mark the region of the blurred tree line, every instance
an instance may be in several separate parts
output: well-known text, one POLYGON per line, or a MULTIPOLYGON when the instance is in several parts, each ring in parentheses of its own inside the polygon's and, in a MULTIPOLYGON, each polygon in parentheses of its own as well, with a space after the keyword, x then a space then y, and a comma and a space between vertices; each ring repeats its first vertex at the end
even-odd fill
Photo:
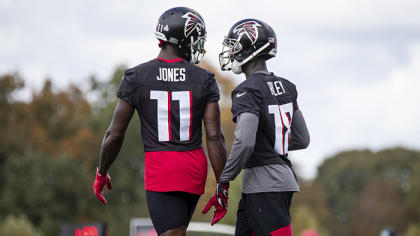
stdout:
MULTIPOLYGON (((56 89, 51 80, 46 80, 41 90, 34 92, 28 102, 15 99, 17 92, 24 88, 24 79, 16 73, 0 74, 0 235, 58 235, 60 223, 103 221, 107 223, 110 235, 128 235, 130 218, 148 216, 145 200, 143 176, 144 172, 144 158, 137 113, 131 122, 119 157, 110 171, 113 181, 113 190, 105 193, 109 202, 105 208, 94 196, 92 188, 102 138, 111 120, 116 101, 115 94, 126 66, 118 66, 108 80, 99 80, 92 75, 88 81, 90 88, 83 90, 78 85, 71 85, 64 89, 56 89)), ((292 211, 294 234, 298 235, 305 230, 314 229, 321 235, 356 235, 371 236, 378 235, 382 228, 391 226, 408 236, 420 235, 420 206, 417 202, 420 196, 420 168, 420 152, 401 148, 395 148, 374 152, 367 150, 341 152, 327 159, 318 169, 318 176, 310 181, 300 179, 301 192, 295 195, 292 211)), ((222 96, 221 108, 223 129, 228 150, 231 146, 235 127, 231 120, 230 105, 230 93, 235 85, 230 77, 216 73, 222 96)), ((241 176, 231 185, 229 211, 221 223, 234 225, 241 187, 241 176)), ((215 181, 212 171, 209 171, 206 192, 200 199, 193 220, 210 222, 212 214, 202 215, 201 210, 215 189, 215 181)), ((208 64, 202 63, 203 67, 212 71, 219 71, 208 64)))

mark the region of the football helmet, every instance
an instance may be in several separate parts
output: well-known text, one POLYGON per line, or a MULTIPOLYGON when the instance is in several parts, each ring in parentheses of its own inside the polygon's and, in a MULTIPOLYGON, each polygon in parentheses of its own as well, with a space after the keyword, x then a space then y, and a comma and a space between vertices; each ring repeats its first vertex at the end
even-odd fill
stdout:
POLYGON ((199 13, 192 9, 184 7, 175 7, 177 8, 172 8, 164 12, 159 18, 155 33, 156 38, 162 42, 170 43, 175 45, 180 49, 183 54, 183 58, 191 63, 198 64, 201 60, 205 53, 204 44, 206 40, 206 27, 203 19, 199 13))
POLYGON ((229 31, 228 35, 224 37, 222 51, 219 55, 219 61, 221 70, 225 71, 230 70, 237 74, 242 73, 242 66, 257 56, 265 56, 267 60, 276 56, 277 50, 277 42, 276 35, 272 28, 264 22, 256 19, 244 19, 234 24, 229 31))

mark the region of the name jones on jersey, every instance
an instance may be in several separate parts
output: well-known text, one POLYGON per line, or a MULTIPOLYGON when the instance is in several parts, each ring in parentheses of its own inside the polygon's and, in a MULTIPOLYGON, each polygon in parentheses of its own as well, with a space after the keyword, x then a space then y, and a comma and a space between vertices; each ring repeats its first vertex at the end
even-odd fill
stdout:
POLYGON ((157 76, 157 80, 167 81, 170 82, 174 82, 185 81, 185 68, 159 68, 159 76, 157 76))

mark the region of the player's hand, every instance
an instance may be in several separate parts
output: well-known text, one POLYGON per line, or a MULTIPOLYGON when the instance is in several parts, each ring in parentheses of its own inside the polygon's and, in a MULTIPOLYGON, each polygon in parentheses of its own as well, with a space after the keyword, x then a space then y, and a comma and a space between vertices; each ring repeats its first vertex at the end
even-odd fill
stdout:
POLYGON ((206 214, 210 209, 213 205, 215 208, 213 218, 211 224, 212 225, 216 224, 216 223, 224 217, 227 212, 228 202, 228 195, 229 183, 218 183, 217 185, 216 192, 211 198, 205 207, 202 211, 203 214, 206 214))
POLYGON ((94 192, 97 198, 105 205, 107 205, 107 202, 103 193, 102 192, 103 189, 106 184, 108 188, 110 191, 112 188, 112 183, 109 174, 104 175, 100 175, 99 173, 99 169, 97 167, 96 177, 93 186, 94 192))

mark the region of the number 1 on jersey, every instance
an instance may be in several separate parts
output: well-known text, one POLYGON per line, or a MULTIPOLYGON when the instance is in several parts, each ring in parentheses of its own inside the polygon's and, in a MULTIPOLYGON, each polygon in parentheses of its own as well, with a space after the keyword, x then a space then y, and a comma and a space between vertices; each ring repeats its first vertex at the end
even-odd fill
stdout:
POLYGON ((191 130, 191 120, 192 112, 191 107, 192 99, 192 95, 191 91, 179 91, 175 92, 172 92, 172 96, 173 100, 178 100, 179 102, 179 107, 180 129, 180 141, 186 141, 190 140, 191 130))
POLYGON ((171 130, 171 100, 179 100, 179 109, 180 129, 179 133, 180 137, 180 141, 186 141, 190 140, 191 133, 192 99, 192 95, 191 91, 179 91, 173 92, 165 91, 161 91, 152 90, 150 93, 150 99, 154 99, 157 100, 157 112, 158 134, 158 138, 161 142, 165 141, 169 141, 172 139, 171 130))
POLYGON ((292 120, 293 112, 293 103, 288 103, 283 105, 269 105, 268 110, 270 114, 274 114, 275 132, 275 144, 274 149, 279 155, 284 155, 288 153, 288 142, 291 129, 290 128, 292 120))

